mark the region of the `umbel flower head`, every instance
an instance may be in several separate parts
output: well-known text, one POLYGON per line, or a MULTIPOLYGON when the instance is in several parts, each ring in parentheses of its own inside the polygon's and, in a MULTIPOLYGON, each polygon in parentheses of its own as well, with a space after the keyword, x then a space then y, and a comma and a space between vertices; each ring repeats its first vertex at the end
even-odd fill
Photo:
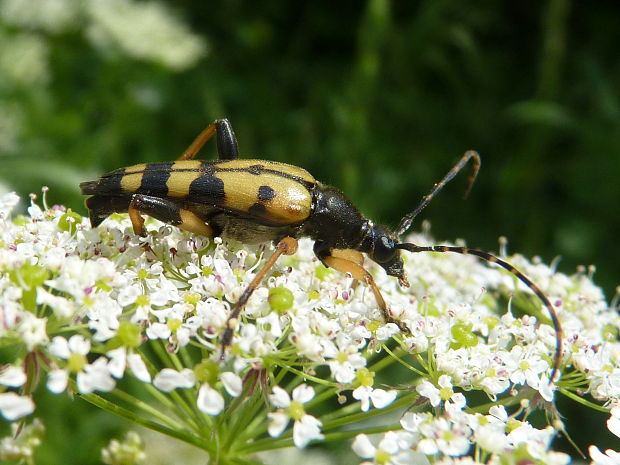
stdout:
MULTIPOLYGON (((350 277, 326 268, 314 257, 311 240, 301 240, 296 255, 282 257, 243 309, 231 345, 223 350, 221 342, 231 308, 270 254, 271 245, 252 246, 195 236, 149 219, 145 239, 134 235, 126 215, 113 215, 96 229, 70 209, 31 202, 27 216, 10 216, 19 200, 13 193, 0 197, 0 343, 13 349, 0 370, 0 412, 7 421, 30 421, 37 411, 31 393, 43 388, 57 394, 80 392, 80 398, 141 425, 195 445, 220 460, 251 464, 259 452, 286 447, 304 448, 310 443, 351 440, 353 449, 365 463, 494 463, 568 463, 569 456, 552 451, 552 441, 560 427, 570 434, 572 425, 562 425, 554 406, 555 397, 563 394, 586 405, 616 408, 608 423, 611 433, 618 433, 617 411, 620 405, 620 318, 585 272, 566 276, 545 265, 517 255, 506 258, 532 278, 553 302, 564 329, 560 375, 553 384, 549 381, 555 348, 555 332, 543 307, 514 276, 470 256, 439 254, 403 254, 411 289, 404 289, 378 267, 367 264, 395 316, 409 329, 408 335, 383 320, 372 293, 363 284, 355 285, 350 277), (546 408, 552 424, 537 429, 527 421, 528 415, 535 408, 546 408), (125 377, 144 387, 142 395, 126 392, 125 377), (384 412, 399 412, 398 422, 380 415, 384 412), (403 369, 396 383, 392 374, 398 368, 403 369), (385 433, 384 438, 372 438, 372 433, 385 433)), ((29 455, 37 441, 29 449, 12 437, 0 443, 0 458, 29 455)), ((610 449, 604 454, 593 444, 591 456, 598 464, 617 453, 610 449)), ((431 243, 425 234, 411 237, 416 244, 431 243)))

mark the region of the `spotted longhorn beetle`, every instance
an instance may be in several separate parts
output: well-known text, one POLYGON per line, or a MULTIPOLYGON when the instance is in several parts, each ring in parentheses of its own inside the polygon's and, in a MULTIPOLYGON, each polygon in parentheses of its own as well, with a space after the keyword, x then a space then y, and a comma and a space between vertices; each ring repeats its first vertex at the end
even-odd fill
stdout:
POLYGON ((219 236, 249 243, 273 241, 276 249, 233 306, 222 339, 222 347, 230 346, 242 308, 281 255, 290 255, 296 253, 298 237, 308 237, 314 240, 314 252, 324 265, 350 275, 370 287, 386 322, 394 322, 404 332, 409 331, 403 323, 393 318, 383 297, 372 276, 363 266, 364 254, 383 267, 387 274, 398 278, 400 286, 409 286, 403 266, 400 250, 412 252, 449 252, 474 255, 505 268, 532 290, 548 309, 556 334, 555 358, 550 380, 554 379, 560 365, 562 330, 554 308, 544 293, 525 275, 509 263, 485 251, 458 246, 421 246, 400 241, 401 236, 409 229, 414 219, 439 191, 472 159, 472 170, 468 183, 468 193, 480 167, 480 156, 474 151, 467 151, 440 182, 435 184, 414 211, 404 216, 396 230, 392 231, 364 217, 351 201, 338 189, 318 182, 304 169, 279 162, 239 158, 236 138, 228 119, 220 119, 207 126, 176 161, 140 164, 116 170, 102 176, 98 180, 80 183, 81 193, 90 196, 84 203, 89 210, 92 227, 96 227, 113 212, 128 212, 135 234, 145 234, 143 214, 194 233, 210 237, 219 236), (193 158, 215 133, 219 160, 201 161, 193 158))

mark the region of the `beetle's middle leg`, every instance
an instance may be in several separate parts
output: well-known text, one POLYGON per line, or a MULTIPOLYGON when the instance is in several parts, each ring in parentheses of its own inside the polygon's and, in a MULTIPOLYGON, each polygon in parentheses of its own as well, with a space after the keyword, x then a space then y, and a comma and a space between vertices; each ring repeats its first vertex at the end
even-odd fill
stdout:
POLYGON ((213 229, 194 213, 190 210, 184 209, 169 200, 157 197, 140 194, 134 194, 131 199, 128 209, 129 216, 135 233, 142 236, 145 236, 144 225, 144 220, 140 214, 144 214, 155 218, 163 222, 171 224, 190 232, 209 237, 214 237, 213 229))
POLYGON ((252 294, 261 283, 267 274, 275 264, 278 258, 282 255, 291 255, 296 252, 298 245, 297 240, 291 237, 285 237, 278 243, 274 252, 253 279, 233 306, 230 315, 227 320, 226 327, 221 340, 222 350, 222 357, 223 359, 225 349, 231 346, 233 334, 237 326, 240 313, 252 294))
POLYGON ((323 263, 327 266, 343 273, 349 273, 354 279, 365 283, 370 287, 372 291, 386 323, 393 323, 397 325, 401 331, 409 333, 408 328, 401 322, 393 318, 389 309, 381 293, 372 276, 363 266, 363 254, 355 250, 347 249, 341 250, 337 249, 333 249, 329 255, 319 257, 323 263))
POLYGON ((217 135, 217 145, 218 155, 220 160, 231 160, 239 158, 237 141, 231 125, 227 119, 218 119, 201 132, 192 143, 177 160, 189 160, 194 159, 206 142, 215 134, 217 135))

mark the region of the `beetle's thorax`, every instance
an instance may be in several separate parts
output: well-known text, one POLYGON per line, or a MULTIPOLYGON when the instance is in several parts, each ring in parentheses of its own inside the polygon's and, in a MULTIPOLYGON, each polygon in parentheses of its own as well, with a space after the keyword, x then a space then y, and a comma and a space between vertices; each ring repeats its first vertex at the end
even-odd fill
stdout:
POLYGON ((358 250, 366 235, 368 221, 348 198, 337 188, 317 183, 313 193, 313 204, 312 213, 304 225, 302 233, 317 241, 327 244, 330 248, 347 249, 354 249, 358 250))

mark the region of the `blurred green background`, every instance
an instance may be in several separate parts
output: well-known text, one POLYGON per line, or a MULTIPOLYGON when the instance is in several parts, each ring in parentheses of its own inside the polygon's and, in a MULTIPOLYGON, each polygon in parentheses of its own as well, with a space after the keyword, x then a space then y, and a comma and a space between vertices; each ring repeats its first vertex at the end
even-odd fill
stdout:
MULTIPOLYGON (((469 148, 478 150, 483 158, 482 170, 467 202, 462 200, 466 174, 449 185, 416 220, 429 219, 437 240, 465 239, 470 246, 497 251, 497 237, 509 237, 509 250, 542 257, 547 263, 560 255, 559 270, 571 274, 579 264, 597 264, 596 279, 611 299, 620 280, 619 214, 620 180, 620 1, 583 2, 564 0, 531 1, 320 1, 204 2, 185 0, 162 2, 127 0, 0 0, 0 190, 15 190, 24 197, 49 185, 48 201, 85 213, 77 184, 113 169, 138 162, 171 160, 177 157, 203 128, 215 118, 228 117, 237 134, 242 155, 291 163, 307 168, 317 179, 340 187, 370 217, 393 227, 469 148)), ((215 144, 208 144, 200 157, 215 158, 215 144)))

